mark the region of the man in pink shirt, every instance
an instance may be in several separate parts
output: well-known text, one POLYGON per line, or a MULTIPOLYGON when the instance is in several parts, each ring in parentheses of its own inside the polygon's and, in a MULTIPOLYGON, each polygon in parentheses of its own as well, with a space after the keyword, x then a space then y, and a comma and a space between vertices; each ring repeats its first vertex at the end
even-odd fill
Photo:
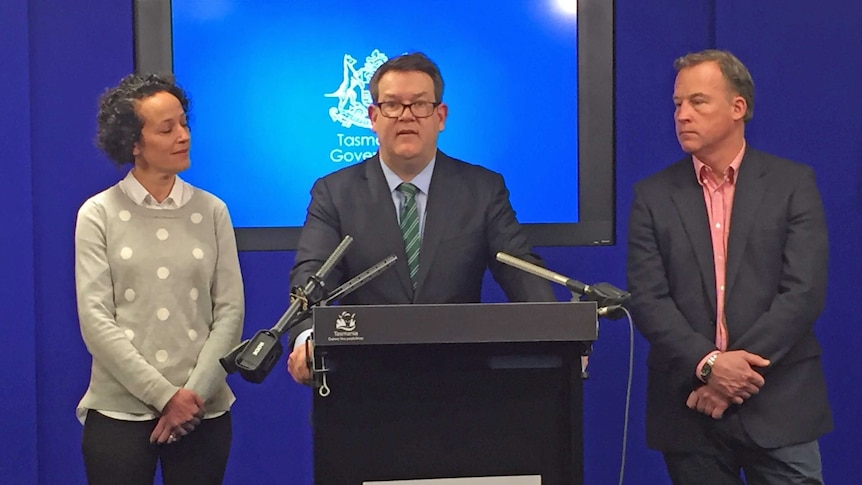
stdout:
POLYGON ((824 211, 811 168, 755 150, 746 144, 744 129, 753 114, 753 81, 746 67, 728 51, 707 50, 677 59, 674 92, 676 134, 687 157, 637 184, 629 223, 627 272, 635 324, 650 344, 646 414, 648 447, 662 451, 674 485, 742 484, 741 470, 748 484, 822 484, 818 438, 833 428, 818 344, 812 328, 824 305, 827 276, 828 245, 824 211))

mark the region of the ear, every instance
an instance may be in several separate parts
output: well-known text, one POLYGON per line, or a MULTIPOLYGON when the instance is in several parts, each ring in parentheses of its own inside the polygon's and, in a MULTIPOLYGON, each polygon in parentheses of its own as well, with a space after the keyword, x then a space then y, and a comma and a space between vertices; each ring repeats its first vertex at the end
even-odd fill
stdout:
POLYGON ((371 104, 368 108, 368 116, 371 122, 371 128, 373 132, 377 133, 376 126, 377 121, 379 114, 375 106, 371 104))
POLYGON ((445 128, 445 122, 448 115, 448 106, 444 103, 442 103, 437 107, 436 114, 438 122, 438 131, 443 131, 445 128))
POLYGON ((742 119, 745 115, 747 111, 748 106, 746 100, 741 96, 735 96, 732 100, 733 117, 734 121, 738 121, 742 119))
POLYGON ((133 146, 132 154, 134 157, 138 157, 141 153, 141 150, 138 142, 136 142, 133 146))

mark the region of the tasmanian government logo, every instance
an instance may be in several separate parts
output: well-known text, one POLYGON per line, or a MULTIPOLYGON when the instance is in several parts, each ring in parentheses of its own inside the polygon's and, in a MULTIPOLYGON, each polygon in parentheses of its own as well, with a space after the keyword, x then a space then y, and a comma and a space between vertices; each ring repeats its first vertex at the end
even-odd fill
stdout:
POLYGON ((342 61, 343 69, 342 82, 334 92, 323 94, 327 97, 338 98, 337 106, 329 108, 329 114, 333 122, 339 122, 345 129, 354 126, 370 129, 371 126, 367 111, 373 100, 368 85, 374 73, 389 58, 376 48, 370 55, 366 57, 364 65, 360 68, 356 68, 357 60, 349 54, 345 54, 342 61))
POLYGON ((336 330, 339 330, 345 332, 351 332, 355 331, 356 327, 355 313, 351 313, 344 311, 337 317, 335 326, 336 330))
POLYGON ((364 339, 356 329, 356 314, 345 311, 343 311, 336 317, 335 329, 332 336, 326 338, 330 342, 350 342, 363 341, 364 339))

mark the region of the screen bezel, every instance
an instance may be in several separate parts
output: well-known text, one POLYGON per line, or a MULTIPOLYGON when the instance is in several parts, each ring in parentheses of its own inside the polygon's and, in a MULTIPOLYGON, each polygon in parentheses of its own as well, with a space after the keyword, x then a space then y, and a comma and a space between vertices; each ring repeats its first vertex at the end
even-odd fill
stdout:
MULTIPOLYGON (((578 68, 578 182, 579 211, 577 223, 523 223, 532 246, 590 246, 611 245, 615 244, 615 202, 614 49, 613 25, 614 21, 614 2, 605 0, 577 0, 578 68)), ((173 73, 171 0, 134 0, 135 72, 173 73)), ((242 251, 263 251, 296 250, 302 227, 269 227, 249 228, 237 227, 236 234, 238 248, 242 251)), ((546 190, 558 190, 550 180, 546 190)))

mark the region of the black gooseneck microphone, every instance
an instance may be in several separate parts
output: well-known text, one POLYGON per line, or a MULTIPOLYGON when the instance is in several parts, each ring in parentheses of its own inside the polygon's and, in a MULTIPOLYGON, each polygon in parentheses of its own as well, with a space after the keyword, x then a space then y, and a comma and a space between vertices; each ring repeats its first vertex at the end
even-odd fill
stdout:
POLYGON ((309 298, 316 298, 313 304, 320 300, 325 291, 325 279, 340 260, 354 239, 348 234, 333 251, 324 263, 314 275, 310 276, 305 286, 299 290, 300 294, 293 298, 289 307, 274 326, 268 330, 259 330, 252 338, 242 342, 230 352, 219 360, 222 366, 228 374, 239 372, 242 377, 248 381, 258 384, 264 380, 284 351, 280 339, 300 312, 307 307, 309 298))
POLYGON ((285 334, 301 322, 310 317, 313 308, 317 306, 329 306, 331 303, 344 297, 366 284, 381 274, 395 263, 398 258, 394 255, 390 255, 349 280, 333 290, 331 294, 324 299, 316 303, 311 304, 290 323, 285 330, 285 334))

